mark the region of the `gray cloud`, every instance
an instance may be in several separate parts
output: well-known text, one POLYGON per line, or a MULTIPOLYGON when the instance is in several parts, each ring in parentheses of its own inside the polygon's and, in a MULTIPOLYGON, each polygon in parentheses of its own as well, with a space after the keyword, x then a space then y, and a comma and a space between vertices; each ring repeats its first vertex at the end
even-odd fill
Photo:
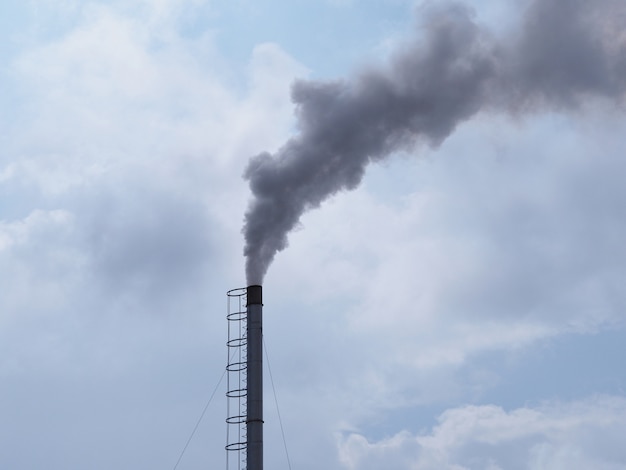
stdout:
POLYGON ((98 279, 95 285, 102 286, 117 296, 129 294, 161 301, 185 291, 185 286, 197 286, 200 277, 206 276, 209 264, 216 261, 217 254, 212 248, 212 239, 215 231, 211 226, 211 220, 201 202, 155 188, 149 188, 135 182, 128 184, 128 189, 103 188, 103 192, 96 192, 81 212, 86 248, 86 252, 90 253, 90 268, 98 279))
POLYGON ((626 56, 619 30, 611 22, 625 9, 621 4, 609 0, 591 3, 551 0, 532 2, 526 11, 519 32, 499 41, 475 22, 469 9, 456 3, 425 9, 421 23, 422 37, 399 47, 385 67, 365 69, 350 79, 333 81, 298 81, 293 86, 292 97, 296 106, 299 132, 274 154, 263 153, 251 159, 243 177, 249 180, 253 198, 245 217, 245 238, 246 272, 249 283, 260 283, 275 255, 287 246, 289 233, 298 223, 302 214, 341 190, 351 190, 358 186, 368 164, 382 159, 396 151, 413 148, 420 141, 436 147, 461 123, 484 109, 516 113, 549 109, 573 109, 589 96, 621 99, 626 81, 623 73, 626 56))

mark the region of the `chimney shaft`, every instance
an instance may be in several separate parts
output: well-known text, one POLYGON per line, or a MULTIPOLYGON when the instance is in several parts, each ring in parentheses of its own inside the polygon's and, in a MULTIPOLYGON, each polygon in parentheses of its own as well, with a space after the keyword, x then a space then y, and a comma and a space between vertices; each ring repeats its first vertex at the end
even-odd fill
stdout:
POLYGON ((247 286, 247 410, 246 424, 247 428, 247 470, 263 470, 263 374, 262 359, 263 355, 262 332, 262 286, 258 285, 247 286))

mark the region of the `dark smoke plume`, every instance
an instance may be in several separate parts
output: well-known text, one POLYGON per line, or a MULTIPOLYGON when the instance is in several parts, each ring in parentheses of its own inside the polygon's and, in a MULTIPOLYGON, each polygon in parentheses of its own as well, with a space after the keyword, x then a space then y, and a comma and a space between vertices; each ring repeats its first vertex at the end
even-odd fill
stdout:
POLYGON ((456 126, 481 111, 504 112, 516 115, 544 110, 575 110, 592 98, 607 98, 621 104, 626 87, 626 2, 618 0, 531 0, 517 29, 507 37, 498 39, 476 23, 470 9, 458 4, 427 8, 422 11, 420 26, 421 37, 405 44, 396 51, 385 67, 365 69, 350 79, 333 81, 298 81, 293 85, 292 96, 296 109, 299 132, 274 154, 263 153, 252 158, 243 176, 249 180, 253 198, 245 217, 244 231, 247 280, 249 284, 260 284, 276 253, 286 248, 288 235, 305 211, 319 206, 325 199, 341 190, 351 190, 359 185, 368 164, 382 159, 396 151, 409 149, 422 140, 435 148, 455 130, 456 126))

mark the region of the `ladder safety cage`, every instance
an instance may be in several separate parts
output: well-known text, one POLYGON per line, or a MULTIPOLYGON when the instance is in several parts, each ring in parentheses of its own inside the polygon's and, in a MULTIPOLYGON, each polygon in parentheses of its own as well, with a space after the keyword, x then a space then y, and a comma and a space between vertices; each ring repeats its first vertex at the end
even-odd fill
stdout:
POLYGON ((226 470, 246 470, 247 446, 246 424, 247 414, 247 288, 238 288, 227 291, 227 310, 228 338, 227 342, 228 358, 226 367, 227 383, 226 395, 227 399, 226 436, 226 470))

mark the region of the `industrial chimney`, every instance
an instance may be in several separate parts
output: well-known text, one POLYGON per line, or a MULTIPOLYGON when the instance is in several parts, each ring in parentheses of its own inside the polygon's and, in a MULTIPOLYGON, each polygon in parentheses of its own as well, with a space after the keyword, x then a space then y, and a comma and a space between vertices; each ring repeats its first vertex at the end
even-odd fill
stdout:
POLYGON ((247 435, 247 470, 263 470, 263 382, 262 355, 263 351, 262 324, 262 285, 252 285, 247 287, 247 415, 246 419, 247 435))

